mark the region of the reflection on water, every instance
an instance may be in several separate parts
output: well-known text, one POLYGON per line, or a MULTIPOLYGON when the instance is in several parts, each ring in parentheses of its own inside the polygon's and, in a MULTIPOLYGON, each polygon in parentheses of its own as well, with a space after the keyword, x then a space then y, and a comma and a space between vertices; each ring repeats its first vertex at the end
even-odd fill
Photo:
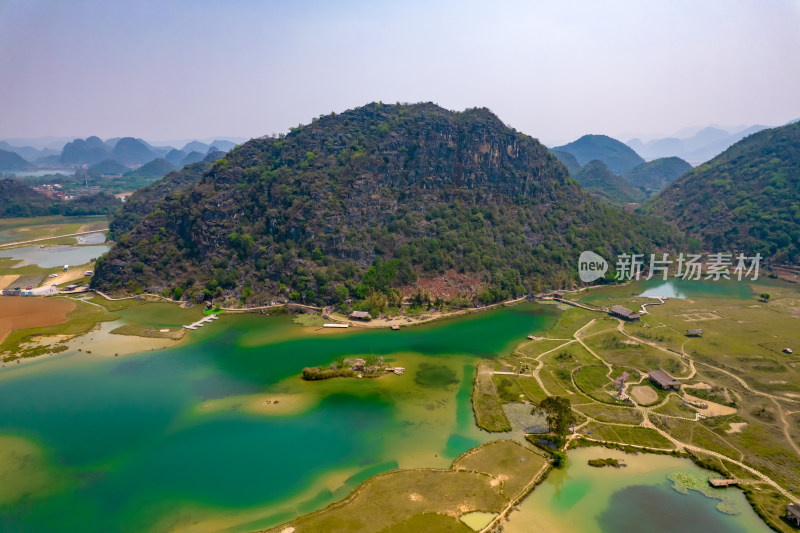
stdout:
POLYGON ((752 293, 746 281, 724 280, 713 281, 709 280, 693 280, 673 279, 666 281, 656 279, 643 282, 642 291, 638 296, 653 297, 686 298, 697 297, 718 297, 740 299, 748 299, 752 297, 752 293))
POLYGON ((624 285, 593 288, 577 294, 580 301, 600 304, 612 298, 641 296, 646 297, 690 298, 726 298, 747 300, 753 297, 748 281, 725 280, 711 281, 713 280, 655 279, 635 281, 624 285))

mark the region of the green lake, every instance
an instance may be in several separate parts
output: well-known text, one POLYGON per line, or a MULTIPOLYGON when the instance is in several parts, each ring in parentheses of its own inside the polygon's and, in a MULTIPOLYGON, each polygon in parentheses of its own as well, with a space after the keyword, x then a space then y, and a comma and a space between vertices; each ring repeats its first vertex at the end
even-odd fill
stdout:
MULTIPOLYGON (((554 306, 525 304, 399 330, 326 330, 294 324, 291 317, 227 316, 195 332, 179 347, 114 358, 78 351, 0 368, 0 531, 247 531, 272 526, 343 498, 365 479, 394 468, 448 467, 457 456, 480 443, 499 438, 476 428, 470 402, 474 366, 478 358, 506 354, 529 334, 542 333, 558 318, 554 306), (329 364, 339 355, 380 355, 406 368, 405 375, 306 383, 299 378, 302 367, 329 364)), ((706 510, 708 531, 763 531, 763 526, 747 506, 736 518, 715 511, 714 502, 698 494, 681 495, 665 486, 665 472, 699 470, 690 463, 669 457, 639 455, 641 465, 620 470, 586 471, 575 458, 580 451, 570 452, 570 468, 553 472, 512 515, 505 531, 529 531, 532 522, 538 531, 631 531, 613 521, 615 514, 637 512, 619 492, 645 485, 652 494, 633 489, 633 501, 671 514, 680 499, 706 510), (643 504, 639 494, 651 494, 643 504), (678 461, 664 467, 662 460, 678 461)), ((122 319, 151 326, 174 326, 182 320, 168 303, 136 307, 122 313, 122 319)), ((128 344, 138 340, 110 335, 128 344)), ((601 450, 603 457, 620 452, 601 450)))
POLYGON ((645 454, 631 455, 620 451, 600 448, 579 448, 568 453, 567 468, 555 470, 519 506, 504 526, 504 533, 558 533, 569 532, 594 533, 637 533, 642 531, 659 532, 704 533, 720 532, 733 533, 767 533, 771 531, 759 518, 749 505, 743 493, 736 488, 716 489, 714 493, 725 497, 737 515, 726 514, 717 509, 718 500, 709 498, 692 489, 686 494, 676 491, 667 477, 671 474, 686 473, 705 477, 712 473, 701 469, 688 460, 670 456, 645 454), (621 468, 594 468, 587 465, 588 458, 617 458, 628 466, 621 468))
MULTIPOLYGON (((295 325, 289 317, 227 316, 191 334, 191 342, 172 349, 108 358, 75 352, 3 368, 0 372, 0 486, 0 531, 135 531, 183 528, 248 530, 275 524, 342 498, 363 480, 388 469, 424 466, 446 467, 462 452, 493 437, 475 427, 469 401, 475 360, 506 353, 529 334, 543 331, 555 321, 553 307, 528 304, 397 331, 383 330, 323 330, 295 325), (337 355, 379 354, 407 368, 404 376, 306 383, 298 378, 302 367, 330 363, 337 355)), ((141 306, 130 313, 145 313, 141 306)))

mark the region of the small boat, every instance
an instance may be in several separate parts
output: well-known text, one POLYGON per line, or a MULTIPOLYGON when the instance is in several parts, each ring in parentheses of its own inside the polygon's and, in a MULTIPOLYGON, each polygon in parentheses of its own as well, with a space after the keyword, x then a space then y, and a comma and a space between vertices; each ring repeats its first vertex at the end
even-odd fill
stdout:
POLYGON ((399 330, 400 328, 400 326, 398 325, 392 325, 391 328, 393 330, 399 330))

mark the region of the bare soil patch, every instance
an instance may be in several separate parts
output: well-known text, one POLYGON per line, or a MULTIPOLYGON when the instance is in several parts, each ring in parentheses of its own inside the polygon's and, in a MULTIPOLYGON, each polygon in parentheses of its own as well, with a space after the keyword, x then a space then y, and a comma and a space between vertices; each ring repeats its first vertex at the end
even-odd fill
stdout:
POLYGON ((694 409, 707 417, 724 416, 734 414, 738 411, 736 408, 730 407, 703 399, 698 398, 684 392, 685 399, 689 400, 688 404, 694 409), (699 408, 694 406, 691 402, 703 403, 708 406, 705 408, 699 408))
POLYGON ((95 269, 94 268, 94 263, 89 263, 88 265, 82 266, 71 267, 67 272, 59 272, 57 277, 53 279, 52 283, 55 285, 59 285, 85 278, 84 271, 95 269))
POLYGON ((402 289, 406 298, 409 298, 415 294, 419 288, 424 292, 428 292, 432 298, 440 298, 448 300, 460 294, 468 298, 474 297, 482 287, 483 285, 479 278, 470 277, 454 270, 449 270, 439 277, 419 280, 415 286, 409 286, 402 289))
POLYGON ((675 315, 675 317, 688 322, 693 322, 697 321, 722 319, 722 317, 713 313, 707 312, 705 313, 689 313, 685 314, 675 315))
POLYGON ((729 424, 730 428, 726 430, 724 431, 729 434, 740 433, 747 424, 746 422, 733 422, 729 424))
POLYGON ((48 299, 33 297, 1 296, 0 301, 0 342, 3 342, 11 331, 16 330, 55 325, 67 322, 67 314, 75 308, 76 303, 63 299, 48 299))
POLYGON ((638 403, 643 404, 650 404, 658 400, 658 395, 651 387, 647 386, 643 386, 639 385, 641 386, 636 386, 631 389, 630 393, 638 403))

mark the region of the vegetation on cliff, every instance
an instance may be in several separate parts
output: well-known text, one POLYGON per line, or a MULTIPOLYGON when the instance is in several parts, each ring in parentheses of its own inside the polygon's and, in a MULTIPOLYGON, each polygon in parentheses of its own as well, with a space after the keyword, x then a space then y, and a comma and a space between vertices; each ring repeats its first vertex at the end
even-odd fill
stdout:
POLYGON ((608 257, 622 251, 645 252, 680 242, 680 235, 660 221, 622 212, 597 202, 569 177, 563 165, 535 140, 506 127, 486 108, 453 113, 432 104, 386 105, 376 103, 342 113, 323 116, 283 137, 255 139, 240 146, 212 165, 197 183, 161 194, 181 172, 173 173, 131 198, 112 227, 118 243, 97 265, 93 285, 110 292, 170 291, 180 286, 184 298, 234 300, 252 304, 288 299, 314 304, 369 300, 371 312, 399 304, 402 290, 412 287, 419 278, 443 277, 449 272, 470 273, 480 279, 481 290, 473 296, 484 304, 542 289, 571 286, 576 283, 575 261, 582 250, 593 249, 608 257))
POLYGON ((681 177, 648 202, 647 211, 662 216, 679 227, 703 239, 707 247, 714 252, 736 251, 750 253, 759 252, 778 261, 797 261, 800 257, 800 122, 785 126, 761 131, 743 139, 718 156, 681 177))
POLYGON ((677 157, 665 157, 641 164, 622 174, 622 176, 632 187, 644 190, 651 194, 661 190, 684 174, 692 169, 691 165, 685 161, 677 157))
POLYGON ((619 206, 629 203, 638 203, 643 201, 646 197, 645 193, 640 189, 632 187, 626 180, 610 171, 601 160, 592 160, 573 175, 574 179, 590 193, 611 203, 619 206))
POLYGON ((605 135, 585 135, 577 140, 562 146, 553 148, 554 152, 565 152, 573 155, 578 164, 582 166, 595 159, 600 160, 615 174, 621 174, 645 162, 636 152, 622 142, 605 135))

